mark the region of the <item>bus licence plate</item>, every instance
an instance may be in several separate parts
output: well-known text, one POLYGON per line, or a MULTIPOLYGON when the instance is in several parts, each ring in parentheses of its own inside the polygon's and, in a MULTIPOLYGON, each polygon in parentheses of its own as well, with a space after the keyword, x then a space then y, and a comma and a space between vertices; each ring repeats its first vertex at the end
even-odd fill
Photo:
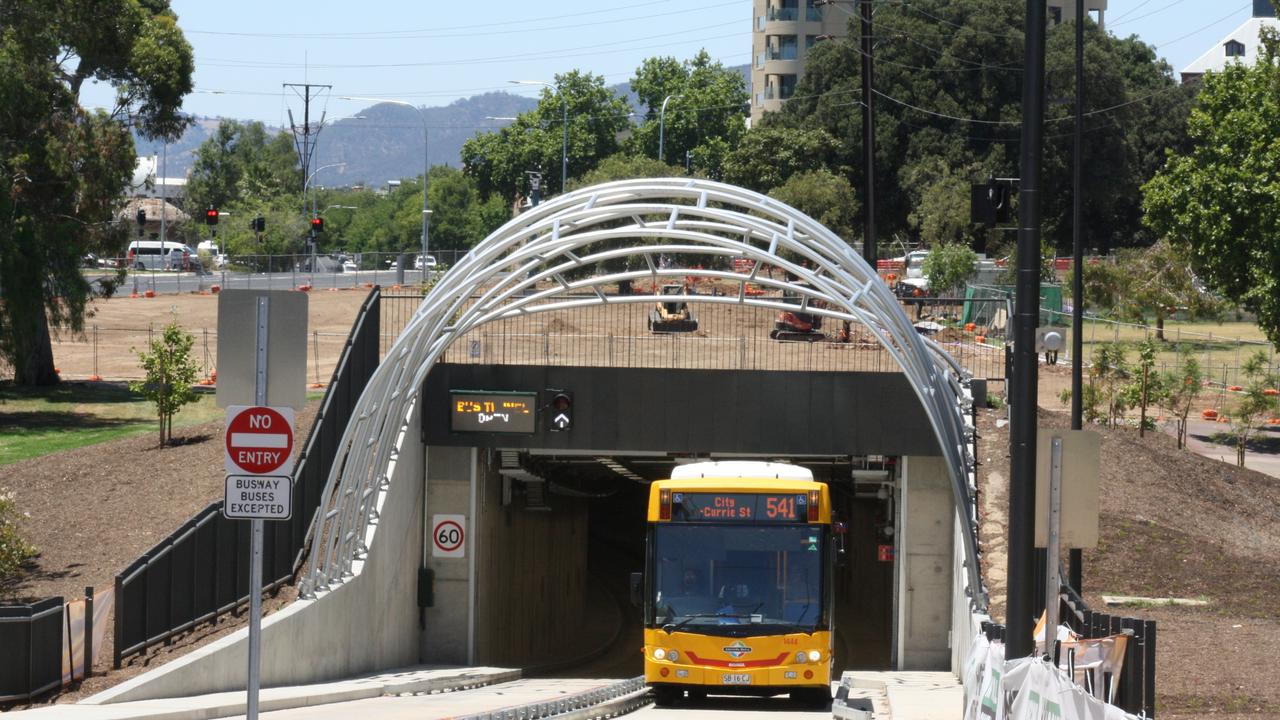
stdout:
POLYGON ((743 673, 741 674, 722 674, 722 684, 727 685, 747 685, 751 684, 751 675, 743 673))

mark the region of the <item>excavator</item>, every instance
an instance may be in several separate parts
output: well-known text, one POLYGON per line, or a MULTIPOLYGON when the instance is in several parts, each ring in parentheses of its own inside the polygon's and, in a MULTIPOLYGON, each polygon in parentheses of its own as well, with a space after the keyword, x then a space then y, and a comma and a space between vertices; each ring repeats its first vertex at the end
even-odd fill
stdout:
MULTIPOLYGON (((659 301, 649 314, 648 327, 651 332, 658 333, 675 333, 692 332, 698 330, 698 321, 691 307, 684 301, 659 301)), ((662 296, 678 296, 685 293, 686 287, 680 284, 667 284, 662 287, 662 296)))
MULTIPOLYGON (((851 341, 850 322, 842 322, 839 332, 833 337, 822 332, 823 317, 818 314, 796 310, 780 311, 768 336, 772 339, 782 341, 820 342, 827 341, 846 343, 851 341)), ((801 294, 787 287, 783 293, 783 301, 789 304, 801 306, 803 302, 801 294)), ((823 307, 822 301, 810 300, 805 307, 823 307)))
MULTIPOLYGON (((828 340, 827 336, 821 331, 823 316, 799 310, 780 311, 775 321, 774 328, 769 334, 770 339, 785 341, 792 341, 815 342, 828 340)), ((785 288, 783 294, 783 302, 798 306, 802 305, 802 295, 790 288, 785 288)))

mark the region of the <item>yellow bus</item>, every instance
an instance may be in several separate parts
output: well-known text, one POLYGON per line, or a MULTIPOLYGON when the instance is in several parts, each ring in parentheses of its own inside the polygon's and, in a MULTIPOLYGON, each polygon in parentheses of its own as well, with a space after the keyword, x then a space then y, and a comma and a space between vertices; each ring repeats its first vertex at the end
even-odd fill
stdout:
POLYGON ((647 512, 646 570, 632 577, 633 598, 642 601, 644 612, 644 674, 658 705, 672 705, 682 698, 701 699, 709 693, 769 696, 786 693, 806 705, 825 706, 831 700, 830 685, 833 662, 832 566, 836 552, 829 489, 802 466, 760 462, 705 462, 677 466, 671 478, 652 483, 647 512))

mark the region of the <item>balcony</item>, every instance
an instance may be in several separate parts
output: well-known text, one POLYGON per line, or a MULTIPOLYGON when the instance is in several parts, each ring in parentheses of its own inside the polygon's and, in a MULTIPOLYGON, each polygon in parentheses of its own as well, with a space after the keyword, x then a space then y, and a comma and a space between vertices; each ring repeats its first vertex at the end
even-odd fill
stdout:
POLYGON ((823 13, 821 8, 813 7, 807 7, 805 15, 807 21, 814 22, 822 22, 823 18, 823 13))
POLYGON ((798 20, 799 14, 799 9, 794 7, 786 7, 782 8, 772 7, 768 9, 768 20, 773 21, 794 21, 798 20))
POLYGON ((794 60, 798 59, 798 51, 796 45, 788 45, 777 48, 767 48, 764 54, 766 60, 794 60))

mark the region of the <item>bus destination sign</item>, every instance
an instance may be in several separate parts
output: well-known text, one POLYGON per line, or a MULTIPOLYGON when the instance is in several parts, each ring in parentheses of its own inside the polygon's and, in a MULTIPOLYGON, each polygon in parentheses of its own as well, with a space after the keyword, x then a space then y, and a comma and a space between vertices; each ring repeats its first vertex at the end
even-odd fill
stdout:
POLYGON ((533 434, 536 429, 537 392, 502 392, 450 390, 451 431, 456 432, 473 432, 519 434, 533 434))
POLYGON ((753 493, 672 492, 672 521, 775 522, 781 523, 806 522, 808 515, 808 499, 806 493, 777 493, 771 494, 753 493))

